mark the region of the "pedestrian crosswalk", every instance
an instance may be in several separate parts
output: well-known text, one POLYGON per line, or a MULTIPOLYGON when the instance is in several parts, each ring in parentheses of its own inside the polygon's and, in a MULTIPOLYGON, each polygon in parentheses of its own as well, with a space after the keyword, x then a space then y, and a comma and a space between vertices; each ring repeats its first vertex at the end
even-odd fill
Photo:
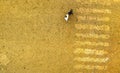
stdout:
POLYGON ((110 16, 112 12, 109 6, 111 6, 111 1, 109 0, 76 0, 76 3, 77 1, 79 7, 76 9, 77 15, 77 20, 78 20, 76 24, 73 25, 75 25, 75 29, 77 30, 75 34, 76 39, 74 45, 74 52, 73 50, 74 57, 73 62, 74 60, 74 65, 73 67, 76 71, 76 73, 102 73, 107 70, 107 64, 110 60, 110 57, 107 55, 109 54, 108 49, 109 49, 111 44, 110 44, 109 40, 111 36, 110 34, 111 28, 109 23, 110 21, 110 19, 109 14, 110 16), (100 72, 97 72, 98 71, 100 72))

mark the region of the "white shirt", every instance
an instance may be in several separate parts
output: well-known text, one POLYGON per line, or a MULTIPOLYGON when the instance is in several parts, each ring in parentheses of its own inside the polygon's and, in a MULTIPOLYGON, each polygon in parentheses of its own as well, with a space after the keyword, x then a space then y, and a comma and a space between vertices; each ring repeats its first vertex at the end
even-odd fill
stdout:
POLYGON ((69 14, 66 14, 64 18, 67 22, 69 18, 69 14))

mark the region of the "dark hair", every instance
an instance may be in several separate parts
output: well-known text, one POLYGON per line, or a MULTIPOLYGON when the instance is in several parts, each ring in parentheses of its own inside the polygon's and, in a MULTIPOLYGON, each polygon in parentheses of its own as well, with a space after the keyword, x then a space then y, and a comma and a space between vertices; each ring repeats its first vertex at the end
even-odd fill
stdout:
POLYGON ((67 13, 70 15, 74 14, 73 13, 73 9, 72 9, 67 13))

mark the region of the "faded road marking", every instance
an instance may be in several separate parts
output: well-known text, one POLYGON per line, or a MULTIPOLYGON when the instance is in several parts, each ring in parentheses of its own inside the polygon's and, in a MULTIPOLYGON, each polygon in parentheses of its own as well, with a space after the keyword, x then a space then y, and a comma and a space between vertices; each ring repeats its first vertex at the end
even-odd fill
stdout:
POLYGON ((94 21, 99 22, 97 21, 101 22, 99 21, 103 22, 107 22, 111 20, 110 19, 109 17, 105 17, 104 15, 104 17, 92 16, 78 16, 77 19, 78 17, 78 21, 87 21, 85 20, 90 21, 94 21))
POLYGON ((76 33, 77 38, 78 37, 89 38, 94 38, 101 39, 99 38, 105 39, 109 39, 110 36, 106 34, 94 34, 96 33, 93 34, 89 33, 91 34, 87 33, 89 34, 84 34, 80 33, 82 34, 76 33))
POLYGON ((87 62, 93 62, 100 63, 104 63, 108 61, 110 59, 108 58, 100 58, 88 57, 78 57, 73 59, 75 60, 73 61, 77 61, 80 62, 78 61, 87 62))
POLYGON ((109 45, 109 43, 107 42, 96 42, 84 41, 76 41, 75 45, 80 45, 87 46, 85 45, 94 46, 101 46, 108 47, 109 45))
POLYGON ((111 11, 108 9, 102 9, 90 8, 78 8, 77 11, 79 13, 89 14, 94 13, 94 14, 97 13, 110 14, 111 14, 111 11))
POLYGON ((76 51, 75 49, 74 54, 79 54, 83 53, 89 55, 104 55, 109 53, 104 50, 89 49, 81 48, 76 48, 76 51))
POLYGON ((106 25, 96 25, 84 24, 75 24, 75 26, 77 29, 81 29, 86 30, 87 29, 92 30, 105 31, 110 31, 110 26, 106 25))
POLYGON ((89 69, 92 70, 90 69, 95 70, 93 69, 102 70, 106 70, 107 66, 103 66, 95 65, 87 65, 77 64, 79 65, 75 65, 74 68, 78 70, 81 69, 89 69))

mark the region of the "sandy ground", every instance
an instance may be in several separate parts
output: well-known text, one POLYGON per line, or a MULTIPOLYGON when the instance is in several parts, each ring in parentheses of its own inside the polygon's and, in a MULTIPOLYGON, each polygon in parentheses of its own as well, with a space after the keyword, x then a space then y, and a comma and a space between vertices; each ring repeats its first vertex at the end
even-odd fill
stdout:
MULTIPOLYGON (((77 13, 75 12, 70 18, 69 22, 65 22, 64 17, 67 11, 71 9, 76 10, 74 9, 79 8, 79 4, 73 0, 0 0, 0 73, 78 73, 73 68, 74 65, 73 60, 74 56, 73 52, 74 48, 73 46, 75 39, 75 34, 76 30, 74 26, 77 21, 77 17, 76 19, 77 13)), ((114 6, 109 8, 113 9, 112 10, 112 15, 110 15, 111 19, 110 26, 111 27, 110 34, 111 38, 109 40, 111 45, 110 48, 109 52, 110 62, 106 65, 108 65, 108 69, 103 73, 120 73, 120 49, 119 51, 120 45, 120 31, 119 26, 120 28, 120 23, 119 19, 120 19, 119 15, 120 7, 119 9, 120 4, 117 3, 112 5, 114 6)), ((100 73, 98 72, 100 71, 96 72, 94 73, 100 73)))

